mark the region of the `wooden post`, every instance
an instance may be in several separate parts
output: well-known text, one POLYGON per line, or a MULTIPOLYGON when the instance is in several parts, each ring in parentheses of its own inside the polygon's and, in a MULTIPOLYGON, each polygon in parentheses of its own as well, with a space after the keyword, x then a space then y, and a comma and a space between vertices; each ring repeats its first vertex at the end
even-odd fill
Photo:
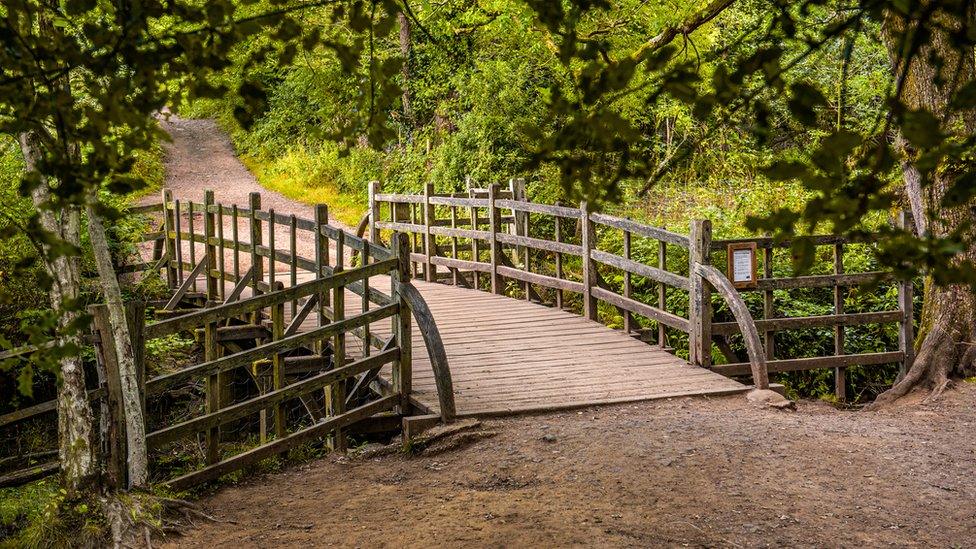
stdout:
MULTIPOLYGON (((326 408, 330 416, 337 416, 345 413, 345 380, 341 380, 331 384, 330 390, 326 395, 326 408)), ((346 333, 338 333, 333 338, 333 369, 338 369, 344 367, 346 363, 346 333)), ((333 289, 334 296, 332 305, 333 311, 333 321, 338 322, 344 320, 345 316, 344 308, 345 286, 341 285, 333 289)), ((339 231, 335 240, 336 254, 336 263, 333 273, 341 273, 344 269, 344 232, 339 231)), ((346 437, 343 429, 336 429, 334 433, 333 450, 342 451, 346 450, 346 437)), ((364 288, 368 286, 368 280, 364 280, 364 288)))
POLYGON ((106 422, 101 429, 105 437, 102 442, 106 463, 106 474, 109 485, 118 488, 125 488, 127 484, 126 464, 127 456, 125 426, 124 400, 122 396, 121 379, 118 364, 117 353, 112 335, 107 305, 99 304, 88 307, 93 320, 93 330, 95 337, 96 358, 104 371, 107 398, 103 401, 106 408, 103 418, 106 422))
MULTIPOLYGON (((623 290, 625 299, 631 299, 632 295, 632 285, 631 274, 628 270, 624 270, 623 277, 623 290)), ((624 257, 629 260, 631 259, 631 234, 628 230, 623 230, 623 249, 624 257)), ((625 333, 629 335, 633 331, 632 321, 632 317, 629 311, 623 310, 623 324, 625 333)))
POLYGON ((182 248, 181 221, 180 200, 173 200, 174 214, 174 222, 175 234, 174 239, 176 270, 176 283, 175 287, 179 287, 182 283, 184 274, 182 248))
MULTIPOLYGON (((902 319, 899 325, 899 350, 904 353, 904 358, 899 371, 898 379, 903 378, 913 365, 915 357, 914 310, 914 301, 913 297, 914 289, 912 279, 907 279, 898 282, 898 296, 899 308, 902 313, 902 319)), ((899 226, 904 230, 909 230, 913 223, 909 211, 902 211, 899 220, 899 226)))
POLYGON ((498 273, 498 268, 503 252, 501 245, 497 238, 497 234, 501 229, 501 219, 500 212, 495 204, 500 187, 498 184, 491 184, 489 188, 488 204, 490 240, 491 288, 492 293, 500 295, 503 293, 504 289, 503 281, 498 273))
POLYGON ((689 316, 690 329, 689 340, 689 360, 692 364, 706 368, 711 367, 711 289, 702 276, 695 272, 694 264, 710 265, 710 249, 712 228, 710 220, 694 220, 691 225, 689 256, 690 269, 689 316))
MULTIPOLYGON (((774 294, 773 290, 764 290, 763 294, 764 306, 764 318, 768 320, 773 319, 775 315, 774 298, 774 294)), ((764 278, 769 279, 773 278, 773 272, 774 252, 772 247, 764 248, 763 274, 764 278)), ((764 330, 764 346, 767 360, 773 360, 775 356, 775 331, 771 330, 764 330)))
MULTIPOLYGON (((529 213, 515 210, 512 210, 514 225, 512 232, 518 236, 529 237, 529 213)), ((527 202, 525 181, 522 177, 510 179, 509 186, 513 201, 527 202)), ((531 272, 530 263, 530 249, 526 246, 516 246, 516 257, 522 260, 522 269, 527 272, 531 272)), ((526 301, 530 300, 530 283, 524 280, 522 283, 526 301)))
POLYGON ((215 205, 216 211, 217 245, 219 248, 219 274, 218 278, 219 290, 219 299, 222 303, 226 298, 226 283, 227 279, 226 258, 226 251, 224 235, 224 208, 220 202, 215 205))
MULTIPOLYGON (((284 302, 274 304, 271 308, 272 324, 271 337, 273 341, 278 341, 284 337, 284 314, 285 306, 284 302)), ((275 391, 284 388, 285 384, 285 369, 283 357, 281 353, 275 353, 272 358, 273 387, 275 391)), ((285 409, 283 401, 279 401, 274 407, 273 411, 275 434, 276 438, 280 439, 284 437, 286 433, 285 409)), ((275 290, 274 285, 271 290, 275 290)))
POLYGON ((218 298, 218 293, 216 273, 217 267, 217 249, 214 240, 216 237, 216 224, 215 213, 213 210, 215 205, 214 194, 213 190, 205 190, 204 195, 204 236, 205 260, 207 261, 206 274, 206 283, 207 303, 216 302, 218 298))
POLYGON ((409 243, 405 234, 395 232, 392 244, 394 253, 399 261, 398 267, 393 276, 393 283, 392 287, 394 300, 399 304, 398 314, 394 316, 394 328, 397 344, 400 350, 399 359, 393 364, 393 384, 394 390, 400 397, 399 414, 404 415, 409 415, 411 408, 409 397, 412 390, 412 349, 411 312, 409 304, 401 292, 401 286, 410 283, 409 272, 409 243))
POLYGON ((425 280, 429 282, 437 282, 436 265, 431 262, 431 258, 437 255, 437 245, 435 237, 431 232, 431 228, 435 221, 435 208, 430 202, 430 198, 434 193, 434 189, 433 185, 428 183, 424 187, 424 207, 423 216, 425 232, 424 235, 424 242, 425 248, 424 253, 426 257, 425 262, 425 280))
POLYGON ((369 239, 373 244, 381 245, 379 233, 379 229, 376 224, 380 221, 380 204, 375 198, 381 191, 381 186, 380 182, 375 180, 370 182, 368 187, 369 205, 369 230, 368 228, 369 239))
MULTIPOLYGON (((667 270, 667 244, 664 240, 659 240, 658 255, 658 268, 663 271, 667 270)), ((663 311, 667 311, 667 286, 662 282, 658 282, 658 308, 663 311)), ((658 322, 658 344, 662 349, 667 347, 666 327, 663 322, 658 322)))
MULTIPOLYGON (((370 324, 363 325, 362 352, 364 358, 370 356, 372 347, 371 340, 372 339, 370 324)), ((367 278, 362 281, 364 290, 361 300, 361 308, 360 312, 363 314, 367 313, 370 309, 371 304, 370 299, 370 292, 369 279, 367 278)), ((361 256, 362 260, 362 266, 366 266, 370 264, 370 248, 367 244, 363 249, 361 256)))
MULTIPOLYGON (((480 262, 480 241, 476 238, 471 238, 471 260, 475 262, 480 262)), ((470 210, 470 215, 471 229, 475 231, 479 230, 479 217, 477 207, 471 205, 470 210)), ((472 182, 470 176, 466 176, 466 184, 468 193, 468 197, 472 199, 476 198, 476 194, 472 186, 472 182)), ((473 287, 478 290, 480 286, 480 275, 478 271, 474 269, 472 276, 473 287)))
POLYGON ((233 204, 231 213, 232 225, 233 255, 233 271, 235 284, 240 281, 241 274, 240 263, 240 247, 239 224, 239 212, 237 204, 233 204))
MULTIPOLYGON (((249 222, 251 250, 251 259, 253 271, 252 288, 254 297, 261 294, 260 283, 264 281, 263 259, 258 252, 258 248, 263 245, 263 234, 261 220, 257 218, 257 214, 261 207, 261 195, 257 192, 253 192, 249 194, 249 222)), ((254 323, 258 325, 260 317, 260 312, 255 312, 254 323)))
MULTIPOLYGON (((846 402, 846 383, 847 379, 846 368, 835 368, 834 374, 835 388, 835 397, 840 402, 846 402)), ((839 325, 834 327, 834 355, 845 355, 845 330, 843 326, 839 325)), ((833 254, 833 272, 838 275, 844 273, 843 258, 843 244, 838 243, 834 245, 833 254)), ((844 313, 844 295, 843 288, 839 285, 835 284, 833 289, 834 311, 834 315, 840 315, 844 313)))
POLYGON ((268 235, 268 283, 271 292, 275 291, 276 287, 276 273, 277 261, 276 254, 277 250, 276 243, 276 231, 275 212, 273 208, 269 208, 268 213, 267 233, 268 235))
MULTIPOLYGON (((194 204, 191 200, 187 202, 187 211, 188 215, 187 226, 188 230, 189 256, 191 268, 196 268, 197 264, 196 259, 196 244, 194 226, 194 204)), ((197 280, 195 276, 192 280, 192 291, 197 293, 198 289, 197 280)))
POLYGON ((128 302, 126 306, 127 321, 129 330, 137 383, 139 390, 142 412, 142 416, 146 421, 146 393, 145 388, 146 378, 145 355, 145 339, 144 335, 145 323, 145 311, 146 307, 144 302, 128 302))
MULTIPOLYGON (((317 204, 314 211, 316 232, 315 237, 315 256, 316 268, 315 279, 321 278, 326 276, 325 270, 329 263, 329 245, 328 238, 324 235, 322 230, 328 223, 328 207, 324 204, 317 204)), ((330 302, 328 296, 328 292, 323 292, 318 295, 316 308, 317 312, 317 326, 322 327, 330 322, 326 314, 326 308, 330 302)), ((315 344, 315 350, 320 356, 324 351, 324 343, 318 340, 315 344)))
MULTIPOLYGON (((457 206, 451 204, 450 209, 450 213, 451 229, 457 229, 457 206)), ((452 236, 451 241, 451 257, 454 259, 458 259, 458 240, 457 236, 452 236)), ((456 268, 451 268, 452 282, 454 286, 458 285, 459 270, 456 268)))
MULTIPOLYGON (((292 213, 289 218, 289 243, 290 257, 289 261, 290 283, 290 287, 295 287, 298 282, 297 274, 298 272, 297 233, 297 217, 292 213)), ((293 299, 290 303, 292 319, 297 314, 298 308, 298 303, 297 299, 293 299)))
MULTIPOLYGON (((219 411, 221 400, 221 380, 217 374, 207 375, 205 386, 206 397, 205 404, 205 412, 209 414, 219 411)), ((205 325, 204 342, 204 360, 209 362, 217 359, 219 355, 217 339, 218 322, 210 322, 205 325)), ((213 427, 207 431, 205 439, 206 464, 212 464, 219 461, 219 444, 220 440, 219 427, 213 427)))
POLYGON ((591 257, 591 253, 595 246, 596 236, 595 227, 590 217, 589 204, 584 200, 580 205, 581 221, 581 230, 583 285, 584 315, 587 319, 596 321, 598 316, 597 299, 593 296, 592 289, 597 286, 597 279, 596 266, 591 257))
POLYGON ((166 268, 166 279, 168 288, 175 290, 178 287, 176 261, 177 263, 176 242, 176 236, 170 234, 176 231, 174 218, 172 190, 168 189, 164 189, 162 193, 164 224, 165 253, 167 257, 166 268))
MULTIPOLYGON (((563 258, 562 253, 557 251, 555 254, 555 274, 557 279, 563 279, 563 258)), ((561 228, 561 216, 554 216, 554 240, 558 243, 562 241, 561 228)), ((556 308, 562 310, 564 305, 563 299, 564 297, 563 290, 557 287, 555 296, 556 304, 556 308)), ((561 207, 561 203, 557 201, 556 205, 561 207)))

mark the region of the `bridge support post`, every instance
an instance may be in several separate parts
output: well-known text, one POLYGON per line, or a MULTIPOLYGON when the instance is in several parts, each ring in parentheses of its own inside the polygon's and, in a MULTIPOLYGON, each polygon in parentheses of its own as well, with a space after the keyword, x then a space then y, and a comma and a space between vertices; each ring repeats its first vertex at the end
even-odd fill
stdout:
POLYGON ((582 279, 584 287, 583 297, 584 301, 584 315, 587 319, 597 321, 598 307, 597 299, 593 294, 592 289, 597 286, 597 277, 596 266, 592 259, 592 251, 595 247, 596 239, 595 227, 590 218, 590 211, 588 203, 584 201, 580 203, 581 225, 581 238, 583 275, 582 279))
POLYGON ((497 234, 501 229, 501 219, 500 212, 496 206, 496 201, 500 188, 499 184, 493 184, 489 186, 488 202, 490 245, 491 285, 491 290, 493 294, 501 295, 504 290, 503 282, 498 272, 498 265, 502 261, 501 257, 504 252, 497 238, 497 234))
MULTIPOLYGON (((218 280, 215 275, 217 268, 217 246, 213 243, 216 236, 216 219, 214 190, 205 190, 204 195, 204 220, 205 260, 207 264, 205 277, 206 283, 207 300, 208 306, 212 302, 216 302, 218 298, 218 280)), ((219 283, 223 285, 222 279, 219 283)))
POLYGON ((167 259, 165 266, 167 286, 174 291, 179 285, 177 275, 176 260, 177 262, 176 243, 176 237, 171 238, 170 234, 176 231, 174 218, 175 214, 172 208, 173 198, 171 189, 164 189, 162 192, 164 231, 164 254, 167 259))
POLYGON ((430 198, 434 193, 434 185, 427 183, 424 187, 424 207, 423 216, 425 232, 424 234, 425 274, 425 280, 428 282, 436 282, 437 278, 436 265, 432 263, 431 258, 437 255, 437 245, 435 237, 431 230, 436 218, 434 207, 430 202, 430 198))
POLYGON ((375 180, 370 182, 368 188, 369 212, 368 233, 370 242, 379 245, 383 245, 380 241, 379 230, 375 224, 379 222, 380 212, 380 206, 375 197, 381 192, 381 183, 375 180))
POLYGON ((398 314, 393 317, 394 321, 393 331, 400 351, 398 360, 394 363, 392 371, 392 383, 394 390, 400 397, 400 403, 396 411, 402 415, 409 415, 411 411, 409 396, 412 390, 412 354, 411 311, 409 302, 403 294, 402 286, 410 283, 410 247, 408 236, 402 233, 394 233, 391 243, 392 249, 399 262, 397 270, 393 275, 392 286, 392 297, 399 306, 398 314))
MULTIPOLYGON (((263 234, 261 220, 256 216, 261 207, 261 198, 260 193, 253 192, 249 194, 249 211, 248 215, 249 223, 249 235, 251 246, 251 261, 253 270, 252 285, 253 295, 256 296, 262 294, 261 285, 264 279, 263 258, 259 255, 258 248, 263 245, 263 234)), ((260 324, 260 312, 255 312, 252 321, 253 324, 260 324)))
POLYGON ((689 361, 693 364, 706 368, 711 367, 711 289, 702 276, 695 271, 695 264, 709 265, 712 229, 710 220, 696 220, 691 223, 689 254, 689 274, 690 278, 689 305, 689 322, 690 326, 689 341, 689 361))

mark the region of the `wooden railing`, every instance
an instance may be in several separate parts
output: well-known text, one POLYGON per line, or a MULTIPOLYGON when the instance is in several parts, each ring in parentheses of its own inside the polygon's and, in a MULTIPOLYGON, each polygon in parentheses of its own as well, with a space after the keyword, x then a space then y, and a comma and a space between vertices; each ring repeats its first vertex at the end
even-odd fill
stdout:
MULTIPOLYGON (((152 244, 152 258, 121 269, 119 274, 159 272, 172 292, 167 299, 149 303, 159 321, 145 325, 143 308, 129 316, 142 400, 157 404, 148 408, 146 440, 152 456, 173 455, 172 445, 185 449, 198 446, 183 444, 201 437, 202 467, 183 467, 175 478, 169 471, 157 470, 152 477, 179 489, 198 484, 316 439, 325 438, 335 447, 345 447, 346 428, 362 429, 415 413, 432 413, 411 397, 413 352, 411 345, 414 316, 430 357, 436 383, 440 418, 449 422, 456 414, 449 367, 437 327, 422 296, 410 285, 408 235, 398 235, 391 247, 379 246, 328 224, 327 207, 315 207, 315 221, 260 209, 260 195, 252 193, 247 208, 221 205, 208 190, 202 202, 182 202, 165 190, 162 203, 143 207, 136 212, 159 218, 160 229, 142 236, 152 244), (147 343, 180 334, 195 334, 203 349, 203 361, 171 371, 145 373, 147 343), (188 392, 202 391, 203 412, 175 419, 151 414, 159 405, 188 392), (258 428, 256 444, 242 440, 247 434, 256 416, 258 428), (376 277, 389 278, 389 294, 377 288, 376 277), (302 257, 300 250, 312 248, 314 257, 302 257), (379 321, 393 325, 390 331, 376 327, 379 321), (236 431, 230 439, 225 429, 231 427, 236 431), (349 295, 359 296, 352 304, 349 295)), ((99 387, 90 391, 107 419, 104 451, 112 479, 124 479, 124 417, 119 370, 105 306, 92 307, 99 387)), ((12 424, 55 409, 54 400, 0 416, 0 426, 12 424)), ((12 358, 38 351, 32 347, 4 352, 2 358, 12 358)))
POLYGON ((844 369, 849 366, 900 363, 904 369, 912 361, 912 333, 911 282, 894 280, 889 272, 843 273, 842 256, 847 239, 837 236, 806 237, 814 246, 833 246, 838 255, 835 274, 773 278, 773 248, 788 248, 790 243, 761 238, 713 242, 709 221, 694 222, 691 237, 591 210, 585 202, 576 207, 533 203, 524 198, 524 184, 514 179, 507 190, 495 185, 461 194, 438 195, 429 184, 422 195, 383 193, 378 182, 369 184, 369 211, 360 228, 376 243, 385 231, 411 232, 411 274, 429 281, 445 282, 531 300, 563 308, 573 308, 589 319, 597 321, 599 303, 606 303, 618 314, 602 315, 610 321, 619 317, 623 331, 667 349, 687 336, 690 362, 731 376, 752 375, 760 386, 766 377, 758 371, 780 372, 836 367, 838 397, 844 399, 844 369), (754 242, 763 253, 763 273, 755 289, 720 293, 736 316, 728 321, 715 318, 711 301, 715 286, 698 266, 712 270, 712 256, 725 252, 729 243, 754 242), (823 287, 835 289, 835 310, 828 315, 793 318, 778 318, 772 291, 823 287), (819 327, 832 328, 835 333, 835 352, 832 356, 776 359, 775 333, 819 327), (901 342, 899 349, 876 353, 846 354, 843 342, 843 327, 871 323, 898 323, 901 342), (896 282, 899 288, 899 309, 877 312, 844 313, 844 288, 896 282), (728 337, 743 333, 744 292, 763 291, 763 315, 744 331, 762 334, 762 342, 746 339, 748 361, 743 362, 731 353, 728 337), (655 263, 634 260, 635 246, 644 256, 656 252, 655 263), (722 350, 729 364, 711 364, 714 349, 722 350), (669 303, 687 303, 687 307, 669 307, 669 303), (642 291, 636 295, 637 280, 642 291), (649 284, 657 291, 647 292, 649 284))

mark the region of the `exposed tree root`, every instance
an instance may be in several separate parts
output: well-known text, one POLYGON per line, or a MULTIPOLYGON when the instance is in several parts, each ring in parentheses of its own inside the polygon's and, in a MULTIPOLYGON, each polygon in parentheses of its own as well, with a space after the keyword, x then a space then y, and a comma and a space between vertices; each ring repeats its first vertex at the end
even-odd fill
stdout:
POLYGON ((929 327, 912 365, 903 378, 865 409, 872 410, 881 408, 918 389, 926 389, 930 391, 924 402, 928 403, 939 399, 952 385, 951 377, 964 377, 972 374, 976 360, 976 332, 973 325, 974 317, 972 313, 974 297, 965 289, 949 287, 935 289, 927 294, 926 309, 923 313, 923 323, 929 327))
POLYGON ((111 539, 111 546, 115 548, 151 548, 153 537, 180 536, 186 529, 196 527, 199 522, 222 523, 237 524, 232 521, 223 521, 206 513, 193 503, 182 499, 163 497, 150 494, 133 494, 121 493, 107 496, 102 500, 104 513, 110 527, 111 539))

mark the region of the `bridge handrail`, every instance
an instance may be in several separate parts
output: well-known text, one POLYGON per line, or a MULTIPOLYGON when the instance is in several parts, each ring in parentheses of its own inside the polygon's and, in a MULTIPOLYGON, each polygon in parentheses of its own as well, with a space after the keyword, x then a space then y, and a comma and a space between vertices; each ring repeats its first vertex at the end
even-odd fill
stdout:
MULTIPOLYGON (((834 273, 797 276, 774 276, 774 250, 790 246, 791 242, 762 237, 720 240, 693 242, 691 237, 608 214, 590 211, 584 203, 579 208, 530 202, 525 195, 523 182, 514 178, 506 190, 496 185, 463 193, 437 194, 429 184, 422 194, 381 193, 379 182, 370 182, 370 203, 360 234, 369 233, 371 239, 378 239, 382 231, 395 230, 413 234, 410 258, 415 276, 481 289, 489 285, 494 293, 509 291, 505 280, 516 281, 522 297, 566 307, 565 291, 581 295, 584 315, 595 320, 599 301, 612 305, 623 319, 624 331, 648 339, 656 332, 657 343, 667 346, 671 329, 690 334, 700 326, 709 340, 691 362, 730 375, 750 375, 751 365, 735 356, 725 338, 743 331, 739 322, 715 321, 710 312, 702 318, 668 309, 675 292, 689 292, 696 275, 691 261, 675 271, 670 251, 690 255, 692 246, 701 249, 703 264, 711 264, 711 256, 725 254, 731 245, 755 244, 764 268, 752 285, 735 289, 735 293, 760 292, 763 298, 763 319, 751 321, 763 338, 769 371, 791 371, 830 367, 843 377, 845 367, 900 362, 906 369, 913 359, 912 282, 896 279, 890 271, 843 272, 843 246, 854 244, 871 245, 871 235, 866 232, 849 237, 837 235, 798 236, 814 246, 833 246, 835 265, 834 273), (811 328, 834 329, 834 355, 799 359, 775 359, 775 332, 811 328), (773 293, 808 288, 833 288, 836 302, 832 314, 784 318, 776 317, 773 293), (898 351, 852 354, 844 346, 844 327, 883 323, 898 323, 900 342, 898 351), (879 284, 897 284, 900 304, 896 311, 844 312, 845 288, 870 287, 879 284), (655 265, 635 260, 631 255, 635 237, 658 242, 658 260, 655 265), (618 232, 617 249, 601 249, 595 241, 609 229, 618 232), (711 365, 711 338, 717 337, 728 364, 711 365), (636 292, 633 277, 640 277, 657 286, 657 292, 636 292), (623 273, 615 288, 600 275, 610 269, 623 273), (658 322, 657 330, 641 328, 633 314, 658 322), (576 234, 566 237, 567 228, 576 234)), ((845 383, 838 381, 838 396, 845 383)))
POLYGON ((727 277, 713 266, 695 263, 694 268, 695 273, 705 278, 726 302, 729 306, 743 335, 745 346, 748 353, 753 381, 757 389, 769 389, 768 369, 766 362, 765 351, 753 318, 745 303, 727 277))

